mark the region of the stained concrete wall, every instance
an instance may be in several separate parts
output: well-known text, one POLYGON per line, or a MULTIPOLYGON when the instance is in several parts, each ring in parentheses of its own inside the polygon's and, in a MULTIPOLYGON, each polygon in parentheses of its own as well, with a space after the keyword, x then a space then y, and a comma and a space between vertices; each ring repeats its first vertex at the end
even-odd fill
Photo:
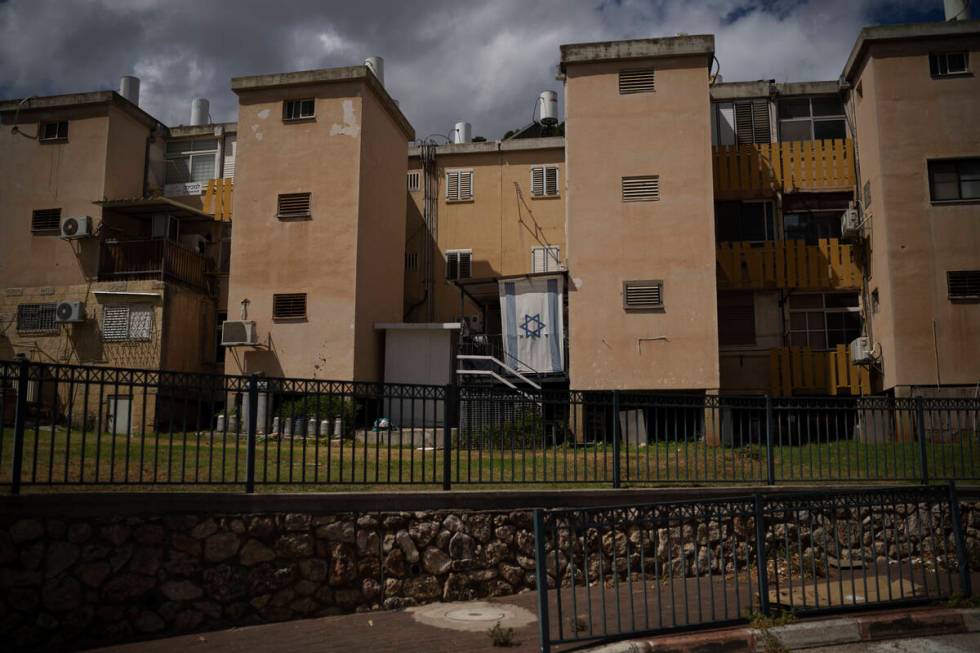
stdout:
POLYGON ((719 381, 712 176, 707 56, 694 56, 566 65, 567 243, 570 280, 569 297, 570 375, 573 389, 717 389, 719 381), (623 310, 622 281, 663 279, 665 310, 656 312, 627 312, 623 310), (653 202, 623 203, 621 197, 621 178, 634 175, 660 175, 661 200, 653 202), (620 68, 655 67, 657 92, 620 95, 617 88, 620 68))

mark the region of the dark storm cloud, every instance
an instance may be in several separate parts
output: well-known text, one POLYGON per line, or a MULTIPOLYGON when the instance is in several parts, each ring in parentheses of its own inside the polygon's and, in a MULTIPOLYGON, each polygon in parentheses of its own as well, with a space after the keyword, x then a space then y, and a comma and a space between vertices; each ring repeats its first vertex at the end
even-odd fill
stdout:
POLYGON ((923 2, 884 0, 751 0, 570 2, 557 0, 499 0, 495 2, 358 0, 343 3, 318 0, 263 1, 141 0, 14 0, 0 4, 0 95, 6 98, 113 88, 122 74, 135 74, 142 79, 141 106, 169 125, 188 122, 191 98, 209 97, 214 120, 236 119, 236 97, 227 89, 232 76, 357 64, 371 54, 385 57, 386 85, 420 135, 448 132, 455 120, 470 120, 476 134, 494 138, 529 121, 535 97, 543 89, 561 89, 554 77, 560 43, 692 33, 713 33, 724 79, 836 79, 860 26, 873 16, 895 22, 923 2))

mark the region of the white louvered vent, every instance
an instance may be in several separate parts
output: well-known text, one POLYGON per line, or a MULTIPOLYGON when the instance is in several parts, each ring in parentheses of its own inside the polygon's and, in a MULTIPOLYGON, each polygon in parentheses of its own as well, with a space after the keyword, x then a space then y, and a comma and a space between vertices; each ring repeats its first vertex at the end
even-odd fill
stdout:
POLYGON ((770 128, 769 105, 767 100, 761 99, 748 102, 735 103, 736 137, 739 144, 759 144, 770 143, 771 139, 770 128))
POLYGON ((285 218, 296 218, 309 217, 311 214, 311 193, 296 193, 282 194, 278 195, 278 216, 280 219, 285 218))
POLYGON ((649 309, 659 309, 663 307, 663 282, 659 280, 635 280, 633 281, 624 281, 623 294, 623 300, 624 308, 628 310, 649 309))
POLYGON ((624 202, 655 201, 660 200, 660 182, 659 175, 650 175, 648 176, 631 176, 622 178, 622 198, 624 202))
POLYGON ((644 69, 632 69, 619 71, 619 90, 620 94, 625 94, 646 93, 655 91, 655 70, 651 68, 644 69))
POLYGON ((407 188, 409 192, 418 192, 421 188, 421 171, 417 170, 407 172, 407 188))
POLYGON ((237 136, 233 135, 229 135, 225 140, 222 171, 223 178, 228 179, 233 179, 235 175, 235 164, 237 152, 237 136))
POLYGON ((473 199, 473 170, 469 171, 451 171, 446 173, 446 199, 449 201, 461 201, 473 199))

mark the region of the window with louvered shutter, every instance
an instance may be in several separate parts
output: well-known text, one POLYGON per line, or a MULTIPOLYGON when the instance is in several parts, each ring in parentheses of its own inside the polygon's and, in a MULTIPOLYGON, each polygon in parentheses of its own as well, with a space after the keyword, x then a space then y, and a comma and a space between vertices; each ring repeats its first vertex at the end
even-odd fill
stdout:
POLYGON ((660 184, 659 175, 651 175, 649 176, 631 176, 622 178, 622 200, 625 202, 656 201, 660 199, 660 184))
POLYGON ((300 193, 278 194, 278 210, 277 217, 281 219, 300 218, 311 217, 311 193, 300 193))
POLYGON ((736 139, 739 144, 763 144, 771 142, 771 135, 769 109, 768 100, 760 99, 749 102, 740 102, 735 104, 736 139))
POLYGON ((21 304, 17 306, 16 328, 19 333, 43 334, 58 333, 58 326, 56 320, 56 312, 57 304, 51 303, 43 303, 39 304, 21 304))
POLYGON ((623 304, 625 310, 657 310, 663 308, 663 280, 632 280, 623 282, 623 304))
POLYGON ((971 270, 967 271, 947 271, 948 295, 951 300, 965 300, 980 301, 980 270, 971 270))
POLYGON ((538 247, 532 248, 532 273, 537 273, 557 271, 561 269, 560 260, 560 247, 548 246, 546 247, 538 247))
POLYGON ((540 197, 544 195, 544 167, 531 167, 531 194, 535 197, 540 197))
POLYGON ((623 70, 619 72, 619 91, 621 95, 624 94, 647 93, 655 91, 655 71, 651 68, 644 69, 635 69, 623 70))
POLYGON ((532 197, 555 197, 559 195, 558 184, 558 166, 531 166, 531 193, 532 197))
POLYGON ((446 173, 446 197, 447 201, 465 201, 473 198, 473 171, 451 171, 446 173))
POLYGON ((289 320, 302 319, 306 318, 306 313, 307 293, 290 293, 286 294, 273 294, 273 320, 289 320))
POLYGON ((60 235, 61 208, 56 209, 41 209, 32 211, 31 230, 32 234, 39 235, 60 235))
POLYGON ((471 250, 451 250, 446 252, 446 280, 466 279, 471 277, 472 255, 471 250))

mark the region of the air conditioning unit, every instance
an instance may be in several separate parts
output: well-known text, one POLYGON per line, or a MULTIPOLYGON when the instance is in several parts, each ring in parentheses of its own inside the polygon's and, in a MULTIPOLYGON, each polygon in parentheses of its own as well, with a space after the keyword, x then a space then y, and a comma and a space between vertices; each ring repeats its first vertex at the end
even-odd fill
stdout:
POLYGON ((855 338, 849 345, 849 351, 851 363, 856 364, 870 364, 873 360, 873 356, 872 347, 870 342, 870 338, 866 336, 855 338))
POLYGON ((84 322, 86 316, 85 311, 84 303, 80 301, 62 301, 57 304, 55 315, 55 321, 58 323, 77 323, 84 322))
POLYGON ((457 321, 464 325, 466 329, 469 333, 483 333, 483 323, 482 316, 478 314, 474 315, 456 316, 454 321, 457 321))
POLYGON ((222 323, 221 336, 221 346, 253 345, 257 344, 256 326, 254 321, 225 321, 222 323))
POLYGON ((849 208, 844 213, 841 219, 841 231, 842 239, 851 241, 858 240, 862 237, 862 226, 859 211, 855 208, 849 208))
POLYGON ((87 216, 68 216, 61 219, 60 230, 61 238, 66 239, 77 239, 86 238, 92 235, 91 224, 91 218, 87 216))

